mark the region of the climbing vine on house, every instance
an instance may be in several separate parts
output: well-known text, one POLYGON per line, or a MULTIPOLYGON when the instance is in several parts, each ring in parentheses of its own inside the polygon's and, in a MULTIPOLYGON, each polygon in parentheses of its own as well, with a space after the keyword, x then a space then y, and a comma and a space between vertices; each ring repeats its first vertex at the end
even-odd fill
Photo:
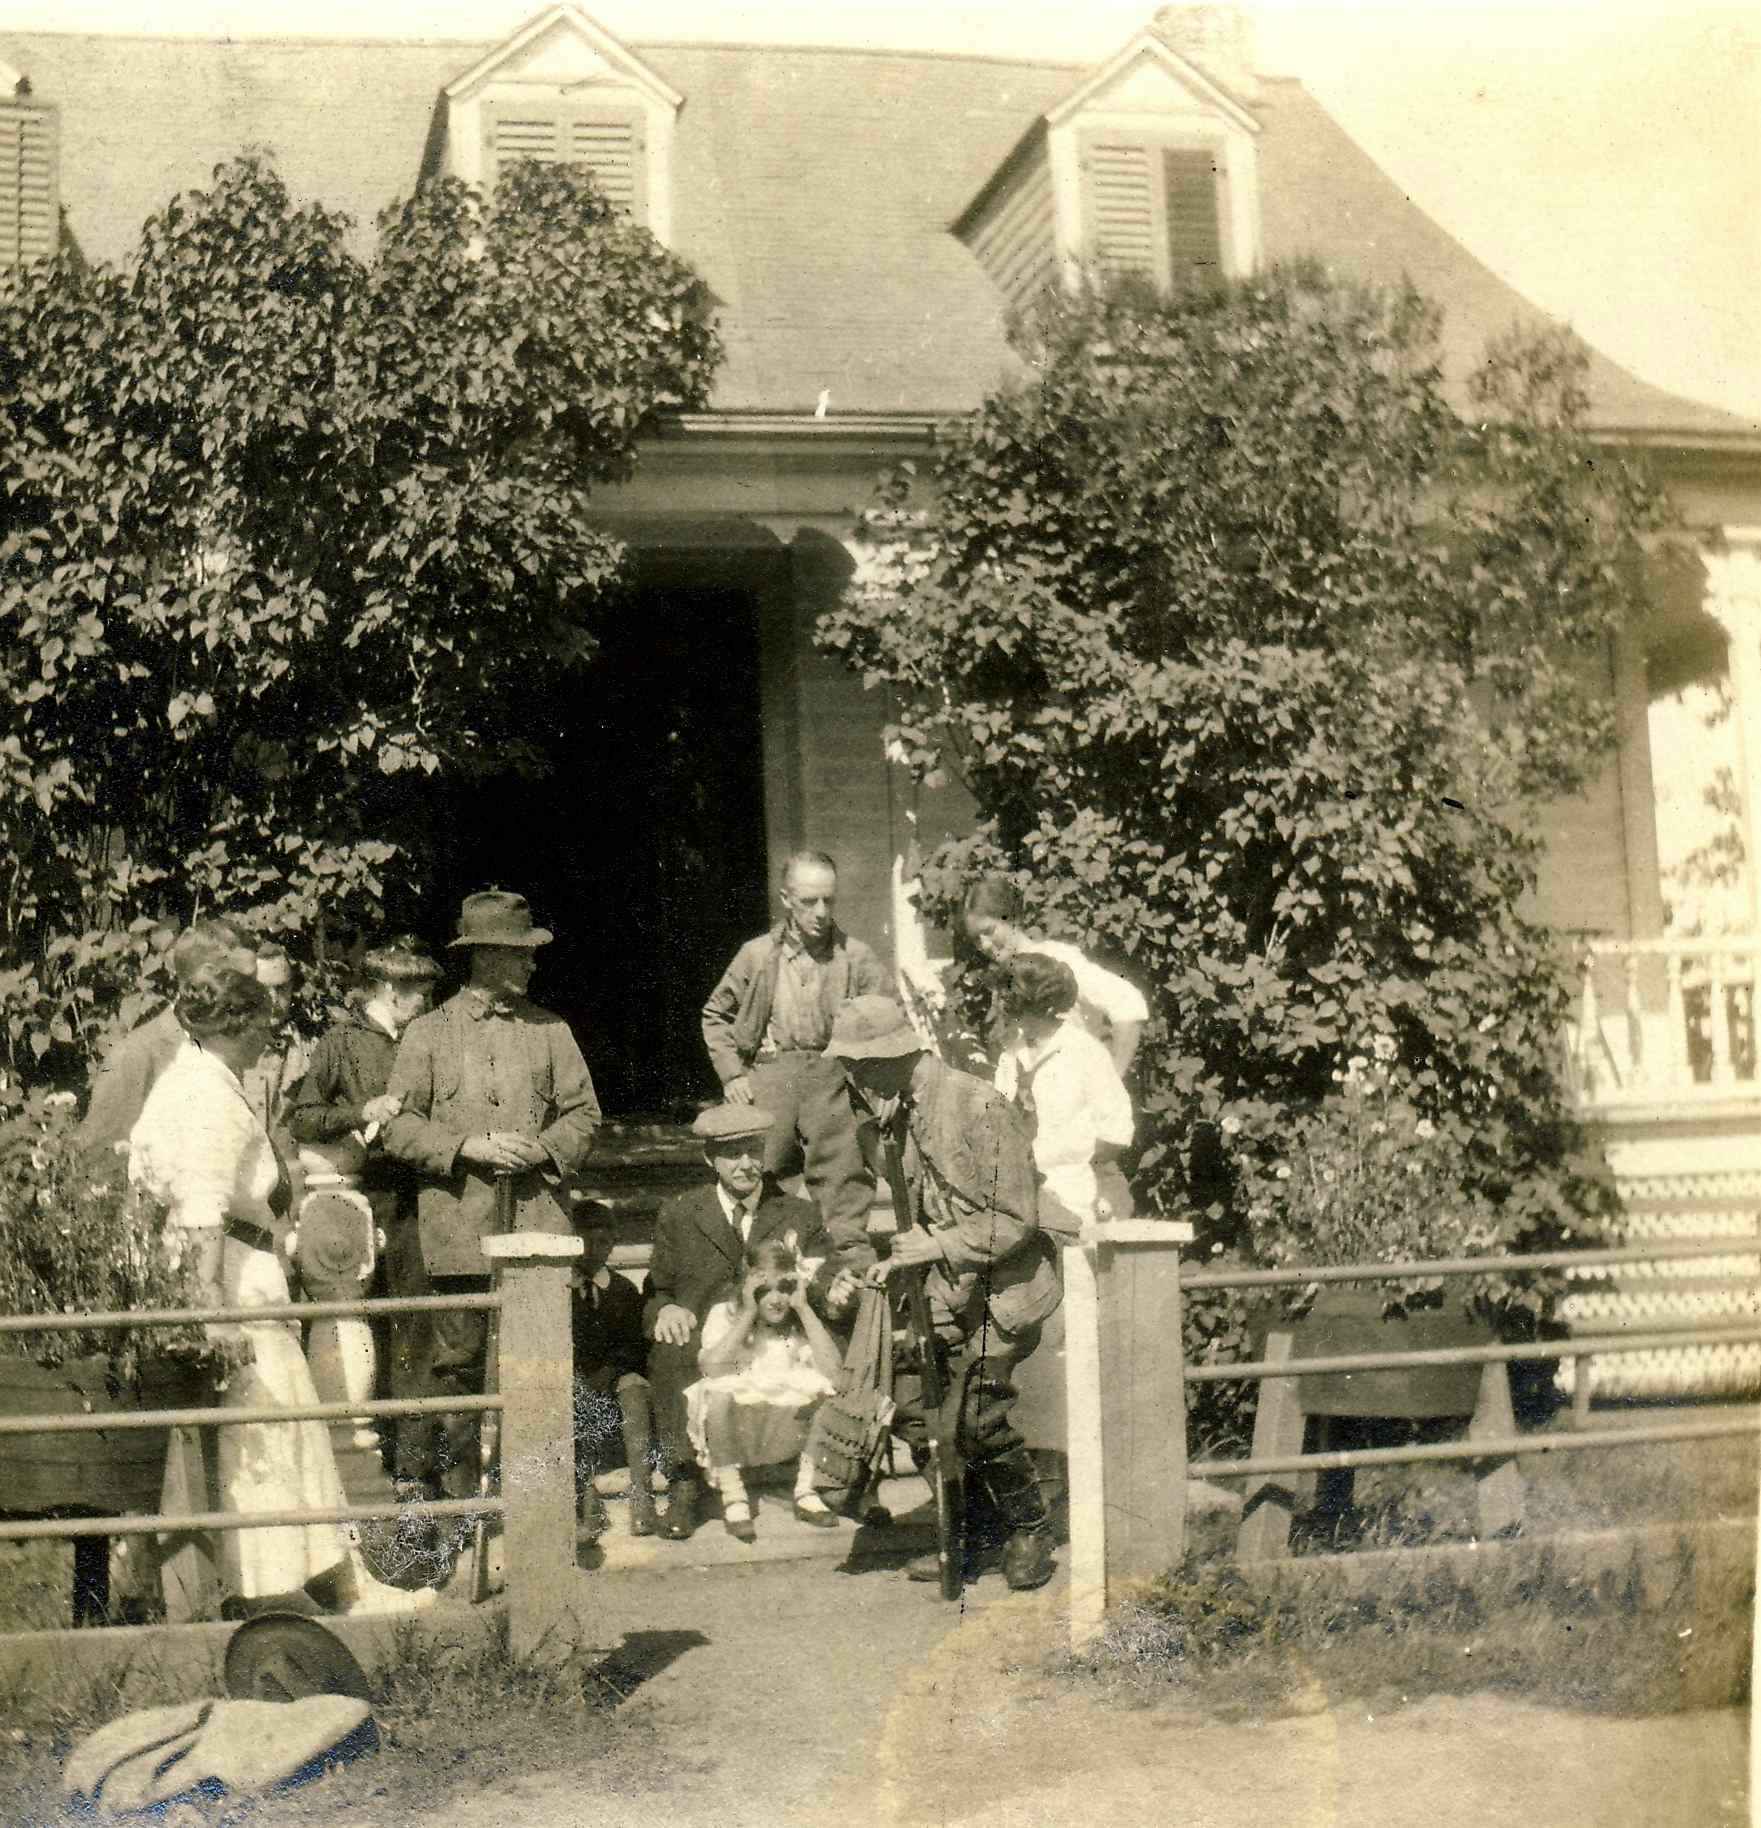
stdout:
MULTIPOLYGON (((1162 299, 1135 288, 1048 304, 1016 334, 1028 378, 947 431, 925 471, 898 473, 865 523, 872 561, 820 629, 821 643, 894 696, 888 751, 922 780, 957 775, 975 798, 982 823, 923 860, 924 911, 952 927, 961 885, 980 871, 1013 873, 1043 927, 1120 962, 1151 994, 1154 1017, 1139 1063, 1140 1199, 1159 1211, 1201 1214, 1203 1243, 1302 1261, 1277 1172, 1293 1146, 1348 1149, 1350 1063, 1376 1060, 1460 1191, 1464 1221, 1482 1241, 1572 1235, 1603 1203, 1578 1163, 1558 1044, 1568 1000, 1554 938, 1531 914, 1546 806, 1582 791, 1605 761, 1612 735, 1606 661, 1613 633, 1639 611, 1668 509, 1642 473, 1588 435, 1582 348, 1561 332, 1513 333, 1487 350, 1461 395, 1447 391, 1439 355, 1440 312, 1412 289, 1367 289, 1297 263, 1226 288, 1162 299)), ((1448 1246, 1452 1222, 1438 1212, 1427 1235, 1448 1246)))
POLYGON ((622 546, 583 517, 590 491, 632 473, 637 440, 661 412, 703 405, 720 352, 704 288, 689 267, 615 212, 580 170, 516 164, 488 202, 448 179, 385 211, 364 254, 346 217, 292 198, 266 158, 248 155, 217 169, 210 189, 177 197, 150 220, 126 266, 87 268, 71 258, 0 278, 0 683, 13 710, 0 741, 0 1044, 7 1087, 74 1075, 109 1034, 149 1006, 155 966, 178 923, 205 911, 262 909, 285 937, 408 911, 423 861, 406 843, 415 783, 489 768, 541 767, 528 702, 535 683, 591 659, 594 622, 620 577, 622 546))

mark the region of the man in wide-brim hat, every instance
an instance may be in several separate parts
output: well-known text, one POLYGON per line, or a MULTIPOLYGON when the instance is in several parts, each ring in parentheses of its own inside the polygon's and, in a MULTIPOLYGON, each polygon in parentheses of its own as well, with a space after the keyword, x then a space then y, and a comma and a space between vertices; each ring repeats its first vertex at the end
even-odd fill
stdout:
MULTIPOLYGON (((466 897, 450 949, 468 954, 468 982, 440 1007, 412 1022, 400 1043, 387 1094, 399 1107, 384 1129, 384 1147, 417 1175, 415 1250, 404 1253, 400 1279, 424 1283, 399 1292, 466 1292, 490 1287, 480 1242, 495 1229, 495 1181, 498 1173, 512 1176, 516 1229, 570 1233, 569 1184, 585 1164, 601 1113, 586 1063, 566 1022, 526 998, 537 950, 553 936, 534 922, 524 896, 491 888, 466 897)), ((473 1310, 429 1315, 424 1332, 406 1367, 411 1394, 446 1396, 482 1393, 485 1373, 486 1315, 473 1310)), ((454 1497, 469 1496, 478 1482, 477 1417, 446 1417, 440 1426, 400 1433, 398 1474, 454 1497)))
MULTIPOLYGON (((859 1120, 858 1135, 884 1184, 902 1177, 905 1204, 886 1258, 866 1273, 883 1284, 905 1274, 923 1273, 949 1397, 948 1414, 965 1477, 969 1545, 993 1528, 1004 1535, 1002 1569, 1011 1589, 1043 1586, 1053 1573, 1049 1520, 1035 1469, 1012 1419, 1014 1371, 1037 1346, 1042 1324, 1058 1306, 1062 1294, 1037 1228, 1037 1180, 1029 1136, 1017 1110, 988 1083, 946 1065, 927 1048, 898 1003, 882 995, 862 995, 838 1009, 826 1053, 841 1064, 859 1120)), ((915 1376, 908 1371, 898 1379, 895 1427, 921 1461, 927 1432, 915 1376)), ((935 1556, 911 1564, 911 1578, 938 1578, 935 1556)))

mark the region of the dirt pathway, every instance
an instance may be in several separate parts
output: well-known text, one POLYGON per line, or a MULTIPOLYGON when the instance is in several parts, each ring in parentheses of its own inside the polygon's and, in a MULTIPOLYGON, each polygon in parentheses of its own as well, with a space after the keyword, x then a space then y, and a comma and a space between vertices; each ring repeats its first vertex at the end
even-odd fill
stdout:
POLYGON ((449 1813, 455 1828, 614 1828, 658 1821, 679 1828, 871 1828, 1042 1828, 1049 1823, 1176 1824, 1191 1828, 1382 1828, 1395 1821, 1449 1828, 1732 1828, 1746 1821, 1746 1719, 1735 1712, 1625 1720, 1566 1713, 1487 1696, 1428 1700, 1375 1717, 1359 1703, 1334 1708, 1317 1688, 1304 1715, 1265 1722, 1216 1723, 1179 1696, 1066 1683, 1046 1671, 1061 1640, 1062 1582, 1036 1595, 1008 1596, 994 1576, 981 1582, 958 1612, 890 1570, 845 1573, 823 1564, 613 1575, 595 1585, 599 1639, 658 1760, 653 1772, 616 1766, 568 1776, 536 1772, 459 1799, 449 1813))

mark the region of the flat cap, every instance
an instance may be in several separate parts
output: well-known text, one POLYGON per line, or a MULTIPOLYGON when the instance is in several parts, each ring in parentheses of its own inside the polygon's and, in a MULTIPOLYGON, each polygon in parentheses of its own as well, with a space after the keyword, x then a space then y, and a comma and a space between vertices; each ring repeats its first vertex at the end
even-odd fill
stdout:
POLYGON ((751 1105, 724 1103, 708 1107, 698 1114, 691 1126, 694 1135, 706 1141, 723 1141, 763 1135, 774 1125, 775 1117, 771 1112, 751 1105))
POLYGON ((864 994, 848 1000, 835 1013, 830 1042, 824 1052, 829 1057, 844 1059, 889 1058, 927 1050, 926 1044, 911 1024, 901 1004, 882 994, 864 994))

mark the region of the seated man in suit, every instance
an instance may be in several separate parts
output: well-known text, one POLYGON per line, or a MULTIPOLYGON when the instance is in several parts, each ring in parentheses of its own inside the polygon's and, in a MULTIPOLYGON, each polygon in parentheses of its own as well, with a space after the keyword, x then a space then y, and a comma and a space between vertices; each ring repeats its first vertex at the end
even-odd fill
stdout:
POLYGON ((814 1204, 782 1194, 763 1177, 764 1142, 774 1118, 752 1105, 723 1104, 702 1111, 693 1124, 715 1181, 674 1198, 658 1215, 650 1265, 645 1322, 651 1340, 649 1375, 656 1426, 668 1480, 667 1510, 658 1530, 665 1539, 684 1541, 693 1533, 702 1477, 687 1433, 685 1390, 700 1377, 698 1358, 702 1321, 712 1304, 743 1275, 746 1249, 767 1239, 791 1240, 799 1257, 823 1260, 812 1285, 816 1305, 835 1316, 855 1301, 858 1275, 874 1258, 867 1246, 851 1246, 838 1253, 814 1204))

